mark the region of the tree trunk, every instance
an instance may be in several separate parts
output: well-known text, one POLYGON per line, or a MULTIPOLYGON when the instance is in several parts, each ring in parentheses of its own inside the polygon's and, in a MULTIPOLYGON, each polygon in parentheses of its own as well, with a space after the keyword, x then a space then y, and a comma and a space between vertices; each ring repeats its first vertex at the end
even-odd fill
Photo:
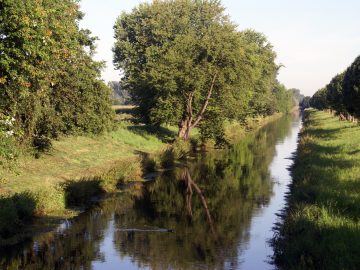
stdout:
POLYGON ((191 128, 191 121, 190 123, 189 119, 183 119, 179 124, 179 126, 178 137, 184 140, 188 140, 190 135, 191 128))
POLYGON ((346 117, 341 113, 340 112, 339 119, 341 121, 345 121, 346 119, 346 117))
MULTIPOLYGON (((187 196, 191 197, 193 193, 193 188, 200 198, 202 204, 211 230, 211 231, 215 237, 216 235, 214 225, 206 199, 204 196, 202 191, 198 186, 193 180, 190 174, 189 169, 185 167, 182 173, 182 180, 186 182, 187 188, 187 196)), ((186 202, 191 204, 187 204, 188 214, 192 216, 191 198, 189 199, 191 200, 186 202)))
POLYGON ((193 120, 193 113, 192 104, 194 92, 190 92, 190 93, 187 98, 186 101, 187 102, 185 115, 181 121, 178 126, 179 126, 178 137, 184 140, 188 140, 190 136, 190 133, 191 129, 198 125, 198 124, 202 118, 205 111, 207 107, 213 91, 215 84, 217 76, 217 72, 216 71, 212 79, 210 87, 209 87, 207 95, 203 104, 194 121, 193 120))

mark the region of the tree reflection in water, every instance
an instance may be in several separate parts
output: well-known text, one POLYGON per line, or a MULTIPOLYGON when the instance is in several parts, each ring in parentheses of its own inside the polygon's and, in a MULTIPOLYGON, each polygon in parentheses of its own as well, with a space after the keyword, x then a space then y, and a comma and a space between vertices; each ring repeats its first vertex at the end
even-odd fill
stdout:
POLYGON ((249 231, 252 217, 268 204, 272 194, 273 182, 270 178, 269 166, 274 156, 276 142, 283 139, 290 131, 291 119, 285 117, 266 126, 254 134, 249 135, 228 149, 200 154, 190 159, 186 163, 158 176, 156 180, 137 187, 135 193, 129 193, 103 201, 96 207, 72 221, 70 226, 58 233, 43 234, 20 246, 0 251, 0 269, 94 269, 93 261, 104 261, 114 256, 121 258, 127 258, 137 267, 149 267, 153 269, 186 269, 207 268, 211 269, 238 268, 240 254, 249 241, 249 231), (110 229, 112 242, 117 254, 111 254, 104 250, 104 236, 110 229), (173 229, 173 232, 156 231, 159 228, 173 229), (133 231, 123 228, 138 229, 133 231))

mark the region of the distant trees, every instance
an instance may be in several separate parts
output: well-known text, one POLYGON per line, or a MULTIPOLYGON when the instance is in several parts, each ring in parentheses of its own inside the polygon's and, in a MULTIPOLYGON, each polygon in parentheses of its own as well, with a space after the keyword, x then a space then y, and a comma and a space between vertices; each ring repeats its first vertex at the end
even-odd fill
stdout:
POLYGON ((347 68, 347 70, 335 76, 326 87, 319 90, 314 94, 310 101, 310 105, 315 108, 322 110, 325 109, 329 109, 334 111, 339 114, 341 119, 346 119, 353 120, 353 117, 360 118, 360 56, 347 68))
POLYGON ((274 101, 274 91, 278 67, 274 62, 276 55, 267 39, 261 34, 251 30, 238 32, 225 13, 219 1, 179 1, 169 1, 164 0, 141 4, 129 13, 122 13, 114 26, 116 42, 114 48, 114 65, 125 73, 120 85, 131 94, 134 103, 139 106, 139 113, 146 122, 153 124, 169 123, 179 125, 178 136, 187 139, 192 128, 199 127, 202 136, 222 140, 219 134, 223 134, 223 124, 225 119, 243 120, 250 115, 268 115, 278 110, 274 101))
POLYGON ((32 0, 22 1, 2 0, 0 11, 0 117, 14 119, 13 127, 18 141, 27 144, 36 144, 39 138, 52 138, 64 133, 84 132, 99 133, 108 128, 111 122, 111 111, 109 93, 109 88, 99 79, 102 63, 93 61, 91 56, 94 51, 94 39, 88 30, 79 30, 78 23, 82 16, 76 0, 46 0, 42 1, 32 0))
POLYGON ((299 104, 300 108, 304 110, 305 108, 309 108, 310 106, 310 101, 311 97, 309 96, 305 96, 301 101, 299 104))
POLYGON ((279 83, 277 83, 274 88, 273 93, 274 97, 273 102, 277 103, 273 107, 277 112, 288 113, 295 105, 295 101, 293 97, 293 95, 291 91, 287 90, 285 86, 279 83))
POLYGON ((327 90, 326 88, 322 88, 315 93, 310 100, 310 106, 317 109, 321 110, 328 109, 329 107, 328 101, 327 98, 327 90))
POLYGON ((299 89, 293 88, 289 89, 289 91, 291 91, 295 102, 297 103, 295 104, 300 104, 304 98, 304 96, 299 89))
POLYGON ((108 85, 112 91, 111 97, 113 106, 114 105, 126 105, 131 103, 131 99, 129 94, 127 90, 123 89, 118 81, 110 81, 109 83, 108 81, 108 85))

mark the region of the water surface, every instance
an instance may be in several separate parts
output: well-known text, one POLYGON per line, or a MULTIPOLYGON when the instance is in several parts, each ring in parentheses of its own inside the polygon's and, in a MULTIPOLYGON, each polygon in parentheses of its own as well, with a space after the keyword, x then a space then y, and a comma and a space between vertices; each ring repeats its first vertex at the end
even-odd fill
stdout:
POLYGON ((272 250, 267 241, 273 236, 272 228, 277 219, 276 215, 285 205, 284 196, 291 179, 287 169, 291 164, 291 155, 296 149, 297 137, 301 124, 298 116, 284 117, 266 126, 254 134, 250 134, 240 141, 227 149, 199 154, 173 169, 159 174, 154 181, 143 184, 136 184, 130 192, 103 201, 89 211, 70 221, 65 222, 54 232, 40 235, 18 246, 0 251, 0 269, 159 269, 271 269, 275 267, 269 263, 272 250))

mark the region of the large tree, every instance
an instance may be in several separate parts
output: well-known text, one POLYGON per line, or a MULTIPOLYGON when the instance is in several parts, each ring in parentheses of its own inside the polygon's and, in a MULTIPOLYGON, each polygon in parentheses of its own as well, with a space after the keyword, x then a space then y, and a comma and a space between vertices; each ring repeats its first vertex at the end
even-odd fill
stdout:
POLYGON ((0 114, 15 118, 15 125, 18 130, 23 142, 32 142, 39 137, 52 137, 62 133, 79 132, 100 132, 104 130, 110 125, 111 113, 109 90, 99 77, 102 64, 92 60, 91 55, 94 49, 94 39, 90 35, 89 31, 79 29, 78 22, 82 17, 77 0, 30 0, 22 1, 0 0, 0 17, 0 114))
MULTIPOLYGON (((184 0, 165 1, 164 0, 139 5, 129 13, 122 13, 114 26, 116 42, 114 49, 114 62, 117 68, 123 70, 122 86, 130 92, 144 119, 153 124, 170 123, 179 125, 179 137, 187 139, 192 128, 198 126, 202 129, 216 126, 212 133, 221 131, 224 118, 237 117, 237 111, 246 106, 256 85, 258 78, 263 78, 262 70, 258 70, 259 75, 255 75, 253 65, 258 59, 250 59, 249 54, 261 49, 252 42, 253 48, 249 48, 249 34, 239 33, 234 25, 224 13, 224 9, 219 1, 209 0, 202 1, 184 0)), ((260 39, 259 46, 268 42, 260 39)))

